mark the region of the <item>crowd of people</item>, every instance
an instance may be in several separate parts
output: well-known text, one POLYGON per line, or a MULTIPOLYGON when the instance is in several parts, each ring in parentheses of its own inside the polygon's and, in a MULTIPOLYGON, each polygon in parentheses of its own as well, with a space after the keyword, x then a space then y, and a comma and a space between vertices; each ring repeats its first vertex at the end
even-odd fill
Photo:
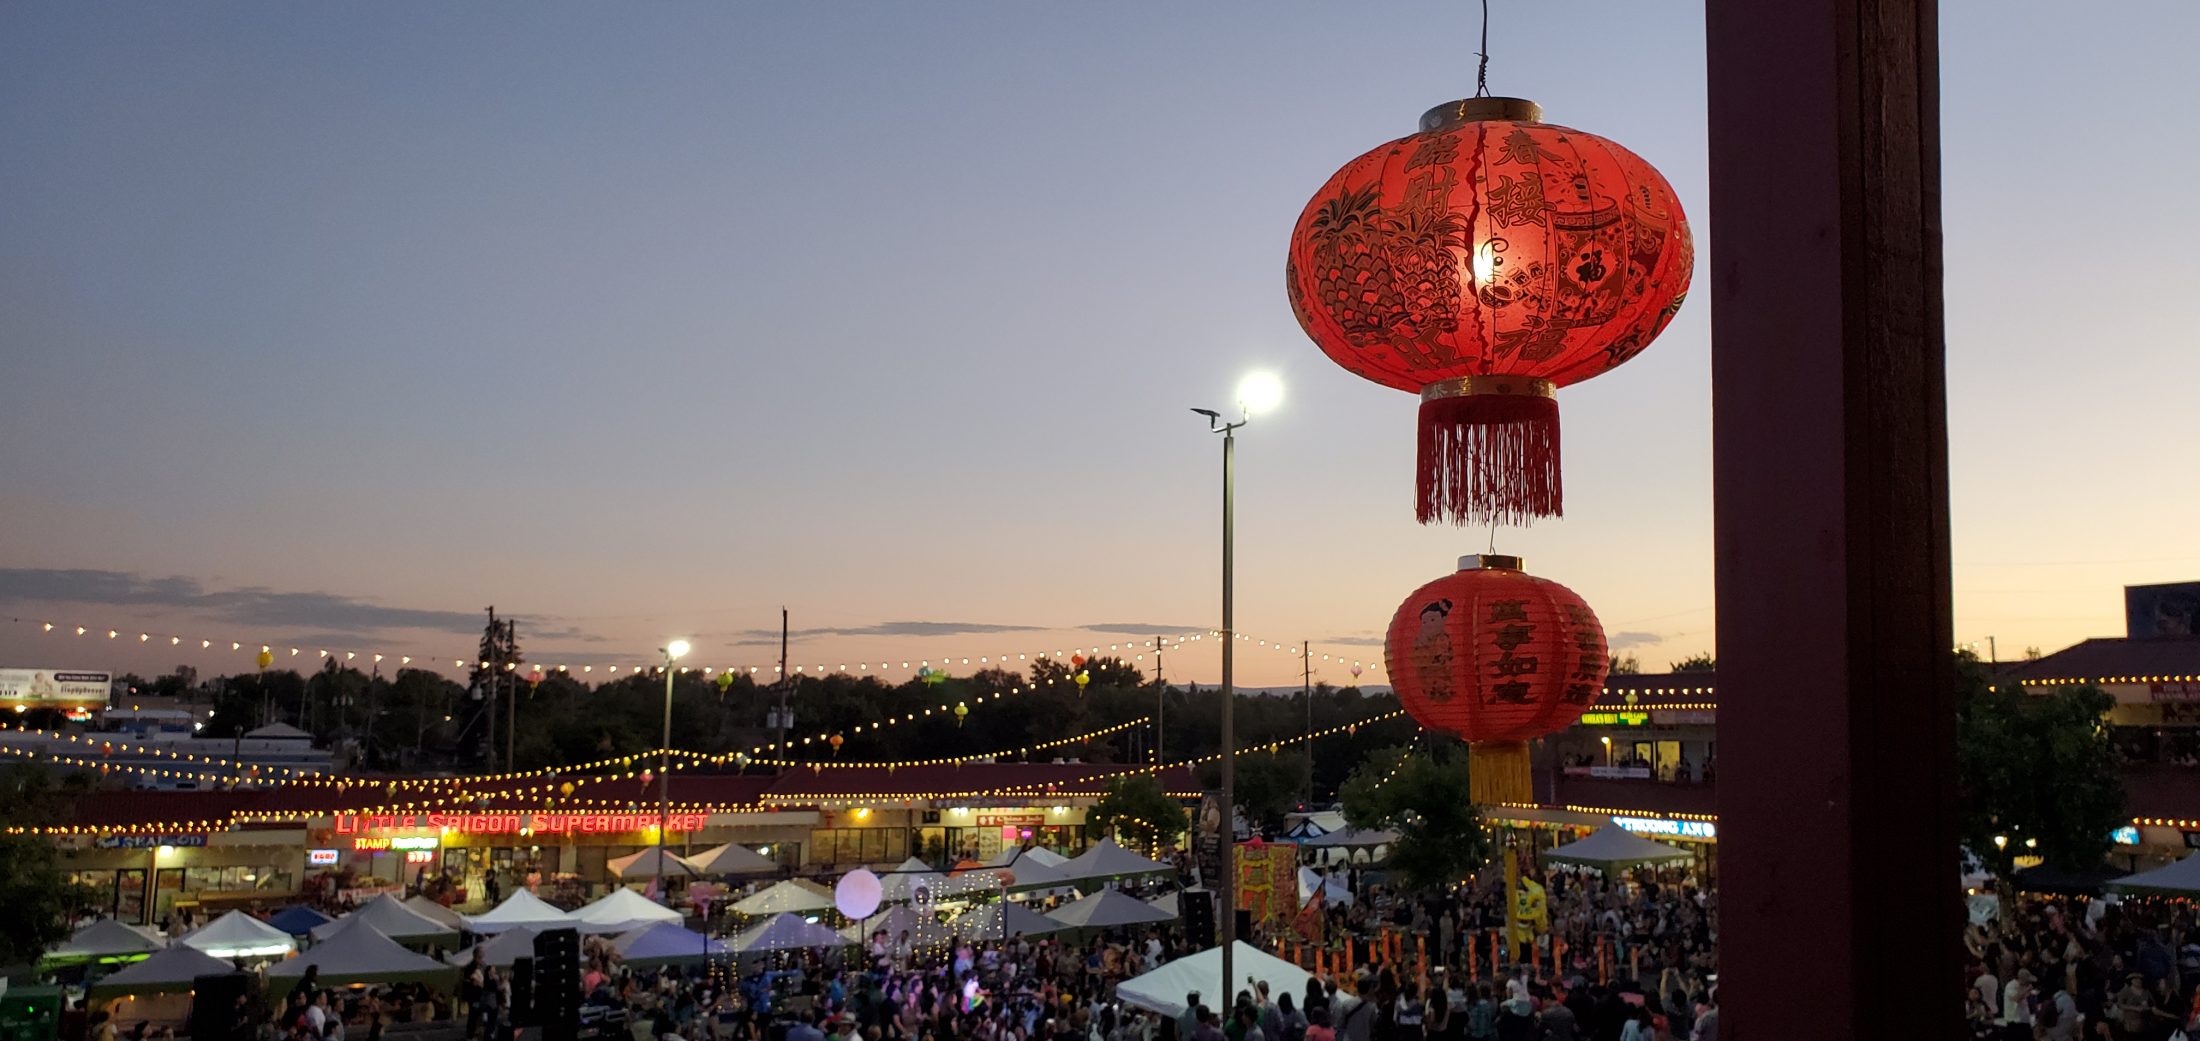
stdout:
POLYGON ((1967 1008, 1972 1038, 1984 1041, 2165 1041, 2179 1033, 2200 1038, 2200 926, 2190 905, 2181 901, 2131 900, 2116 904, 2095 900, 2024 895, 1999 902, 1992 918, 1968 929, 1967 1008))
MULTIPOLYGON (((1616 877, 1561 866, 1539 870, 1549 920, 1532 943, 1507 950, 1498 940, 1507 917, 1505 885, 1496 870, 1451 891, 1405 895, 1385 885, 1381 871, 1349 863, 1332 874, 1350 896, 1293 917, 1263 921, 1247 939, 1318 972, 1304 993, 1274 994, 1249 985, 1227 995, 1191 995, 1181 1015, 1163 1015, 1121 1002, 1118 984, 1200 950, 1179 923, 930 946, 882 933, 849 950, 786 951, 692 966, 639 970, 626 966, 605 937, 584 938, 583 1000, 603 1038, 626 1033, 653 1041, 1088 1041, 1682 1041, 1716 1038, 1716 900, 1684 872, 1647 870, 1616 877)), ((293 986, 238 1006, 232 1036, 260 1041, 378 1041, 396 1024, 459 1022, 469 1040, 511 1040, 527 1003, 508 970, 479 960, 478 953, 449 993, 418 985, 330 989, 309 972, 293 986)), ((143 1040, 115 1022, 94 1026, 94 1041, 143 1040)), ((2035 948, 2001 941, 1986 961, 2035 948)))
POLYGON ((877 934, 858 956, 834 952, 782 953, 741 973, 695 969, 633 974, 600 963, 591 969, 591 1000, 620 1005, 658 1041, 1263 1041, 1685 1041, 1717 1038, 1715 901, 1682 872, 1646 871, 1618 878, 1558 867, 1541 873, 1552 921, 1532 952, 1524 946, 1493 961, 1485 944, 1504 921, 1504 884, 1494 874, 1450 892, 1406 898, 1355 869, 1340 871, 1355 899, 1330 906, 1314 923, 1276 921, 1256 930, 1254 941, 1308 964, 1311 950, 1329 952, 1305 994, 1272 994, 1252 985, 1230 995, 1187 995, 1182 1015, 1164 1016, 1121 1002, 1115 988, 1123 981, 1196 951, 1176 923, 1085 934, 927 947, 877 934))

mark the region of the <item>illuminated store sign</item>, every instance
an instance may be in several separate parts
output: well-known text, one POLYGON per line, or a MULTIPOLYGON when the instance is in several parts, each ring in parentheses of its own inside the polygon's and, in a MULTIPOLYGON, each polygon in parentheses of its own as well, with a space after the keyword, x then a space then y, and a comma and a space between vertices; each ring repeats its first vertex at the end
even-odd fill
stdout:
POLYGON ((161 847, 206 847, 209 839, 205 834, 104 834, 97 837, 93 843, 96 848, 107 849, 151 849, 161 847))
POLYGON ((1649 720, 1649 713, 1645 711, 1600 712, 1583 713, 1579 721, 1582 725, 1627 726, 1642 726, 1649 720))
POLYGON ((1620 827, 1635 833, 1710 840, 1716 840, 1715 822, 1616 816, 1611 819, 1620 827))
POLYGON ((339 851, 335 849, 309 849, 307 853, 307 863, 311 866, 329 866, 337 864, 339 859, 339 851))
POLYGON ((2141 835, 2138 827, 2126 825, 2113 830, 2110 834, 2110 843, 2117 845, 2135 846, 2141 843, 2141 835))
MULTIPOLYGON (((419 814, 339 814, 334 819, 334 831, 339 834, 360 835, 376 831, 430 829, 468 835, 505 835, 583 833, 624 833, 648 830, 657 826, 661 818, 655 813, 427 813, 419 814)), ((698 831, 707 820, 708 814, 676 813, 664 817, 667 832, 698 831)), ((396 845, 397 837, 392 836, 388 848, 409 848, 396 845)), ((364 847, 355 839, 355 849, 364 847)))
POLYGON ((387 850, 430 851, 440 848, 440 838, 436 836, 387 836, 361 835, 353 840, 353 849, 370 851, 387 850))

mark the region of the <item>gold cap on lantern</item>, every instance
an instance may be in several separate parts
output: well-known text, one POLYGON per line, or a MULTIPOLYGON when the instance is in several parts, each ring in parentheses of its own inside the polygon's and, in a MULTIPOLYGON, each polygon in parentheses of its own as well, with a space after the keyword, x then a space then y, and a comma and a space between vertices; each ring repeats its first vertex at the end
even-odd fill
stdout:
POLYGON ((1520 556, 1489 553, 1464 555, 1459 558, 1458 569, 1462 571, 1475 570, 1503 570, 1518 571, 1523 569, 1523 560, 1520 556))
POLYGON ((1498 120, 1520 122, 1539 122, 1543 119, 1540 105, 1527 99, 1507 97, 1474 97, 1445 103, 1427 110, 1420 119, 1419 128, 1421 132, 1428 132, 1463 123, 1498 120))

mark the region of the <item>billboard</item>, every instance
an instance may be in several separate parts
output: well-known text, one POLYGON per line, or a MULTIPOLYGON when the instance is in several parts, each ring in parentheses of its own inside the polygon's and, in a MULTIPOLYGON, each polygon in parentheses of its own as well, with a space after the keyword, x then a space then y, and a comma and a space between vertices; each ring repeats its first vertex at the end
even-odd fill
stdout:
POLYGON ((2137 639, 2160 637, 2200 635, 2200 581, 2125 587, 2127 637, 2137 639))
POLYGON ((0 668, 0 704, 34 707, 43 706, 63 707, 70 706, 104 707, 109 704, 112 676, 106 672, 35 669, 0 668))

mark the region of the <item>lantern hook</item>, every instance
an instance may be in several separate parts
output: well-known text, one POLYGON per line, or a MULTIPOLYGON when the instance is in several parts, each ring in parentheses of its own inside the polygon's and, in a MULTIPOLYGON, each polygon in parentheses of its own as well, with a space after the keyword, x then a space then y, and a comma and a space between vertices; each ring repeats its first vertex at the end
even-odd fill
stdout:
POLYGON ((1488 52, 1489 0, 1481 0, 1481 22, 1480 49, 1477 53, 1478 60, 1476 97, 1490 96, 1487 81, 1488 52))

